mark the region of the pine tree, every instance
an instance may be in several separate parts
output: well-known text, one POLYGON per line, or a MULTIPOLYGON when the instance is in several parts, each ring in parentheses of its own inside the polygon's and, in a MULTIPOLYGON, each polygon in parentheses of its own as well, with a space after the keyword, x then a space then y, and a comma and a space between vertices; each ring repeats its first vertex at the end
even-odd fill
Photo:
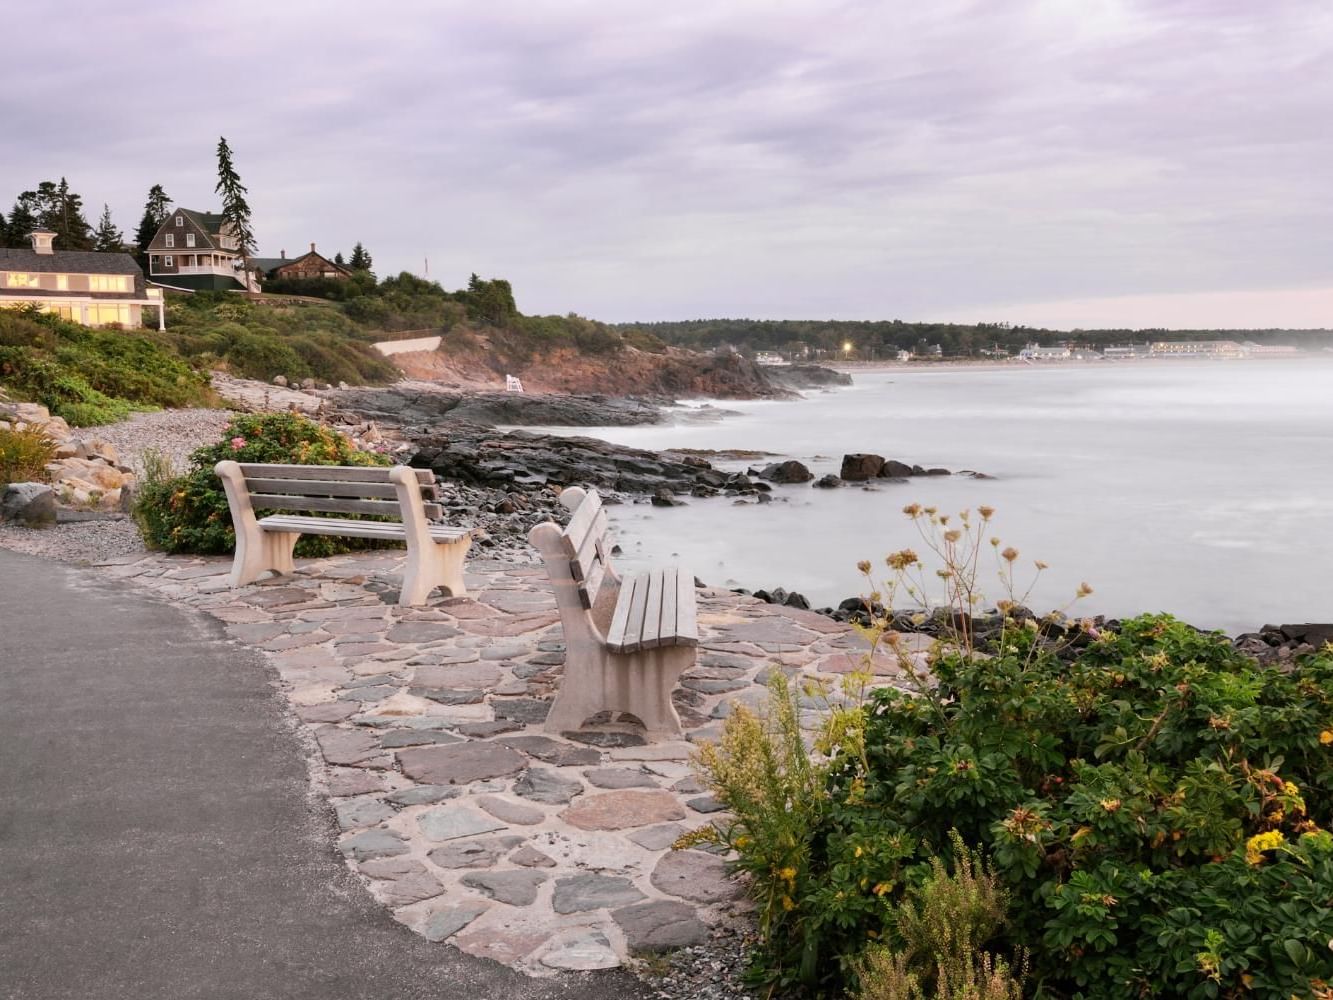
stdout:
POLYGON ((336 252, 332 261, 336 264, 340 266, 347 266, 343 256, 341 252, 336 252))
POLYGON ((150 188, 142 218, 135 235, 135 242, 141 256, 145 255, 148 247, 155 235, 168 218, 172 201, 159 183, 150 188))
POLYGON ((91 227, 84 216, 81 197, 70 189, 66 178, 62 177, 59 183, 42 181, 34 195, 33 205, 38 225, 56 234, 55 249, 60 250, 90 250, 93 244, 91 227))
POLYGON ((108 205, 104 204, 104 209, 94 236, 94 244, 93 249, 100 252, 124 252, 124 237, 122 232, 114 225, 108 205))
POLYGON ((348 266, 355 271, 371 271, 373 264, 373 259, 359 240, 355 245, 352 252, 348 266))
POLYGON ((251 211, 245 198, 247 189, 241 182, 233 164, 231 151, 224 137, 220 137, 217 149, 218 163, 218 183, 215 190, 222 198, 222 215, 225 221, 231 224, 243 261, 245 274, 249 273, 249 259, 255 248, 255 238, 251 228, 251 211))
POLYGON ((19 195, 10 214, 4 245, 11 248, 24 248, 30 245, 30 236, 33 230, 39 227, 40 223, 35 204, 36 200, 36 192, 26 190, 19 195))

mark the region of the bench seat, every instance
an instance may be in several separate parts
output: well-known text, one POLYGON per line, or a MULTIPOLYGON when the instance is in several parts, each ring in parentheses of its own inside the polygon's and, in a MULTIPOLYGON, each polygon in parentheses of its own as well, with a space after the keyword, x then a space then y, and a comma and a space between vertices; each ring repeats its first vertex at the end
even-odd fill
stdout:
POLYGON ((606 637, 606 646, 612 652, 624 654, 666 646, 698 646, 698 636, 692 578, 673 567, 623 575, 606 637))
MULTIPOLYGON (((293 532, 304 534, 406 541, 407 529, 402 522, 377 522, 290 515, 271 515, 257 520, 261 530, 276 532, 293 532)), ((470 529, 428 523, 426 527, 431 538, 438 543, 457 542, 470 537, 470 529)))

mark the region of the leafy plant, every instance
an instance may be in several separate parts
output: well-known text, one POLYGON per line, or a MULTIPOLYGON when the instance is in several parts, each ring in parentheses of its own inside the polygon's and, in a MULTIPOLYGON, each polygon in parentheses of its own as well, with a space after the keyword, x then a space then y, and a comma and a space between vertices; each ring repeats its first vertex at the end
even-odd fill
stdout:
MULTIPOLYGON (((866 594, 872 620, 864 631, 875 650, 898 657, 904 687, 872 690, 861 703, 832 714, 818 738, 819 808, 799 812, 804 868, 789 909, 771 919, 753 970, 764 981, 840 991, 866 941, 884 941, 904 959, 862 966, 900 989, 929 987, 910 945, 959 922, 912 909, 912 887, 940 881, 937 858, 958 860, 963 851, 984 852, 1010 894, 1008 923, 995 942, 997 959, 1031 953, 1030 983, 1037 996, 1058 998, 1312 996, 1333 978, 1333 767, 1333 648, 1279 670, 1261 668, 1219 635, 1202 633, 1167 616, 1143 616, 1109 629, 1055 615, 1038 620, 1022 608, 1013 575, 1019 554, 986 538, 991 512, 954 519, 914 505, 906 509, 943 565, 932 573, 910 549, 889 556, 890 580, 866 594), (924 664, 892 624, 924 619, 936 588, 945 595, 932 614, 949 625, 924 664), (1011 597, 984 613, 978 581, 988 546, 1011 597)), ((745 870, 764 872, 772 849, 722 832, 745 870)), ((964 911, 965 891, 942 913, 964 911)), ((706 755, 702 761, 713 783, 720 773, 706 755)), ((761 906, 771 890, 755 879, 761 906)), ((980 965, 962 975, 983 978, 980 965)))
MULTIPOLYGON (((294 413, 283 414, 239 415, 230 422, 221 442, 198 449, 191 456, 189 469, 181 476, 169 477, 162 462, 145 459, 145 472, 132 512, 147 546, 169 552, 212 554, 232 552, 236 538, 224 489, 213 468, 224 458, 249 463, 370 466, 390 464, 387 457, 358 450, 346 436, 294 413)), ((303 536, 296 546, 297 556, 318 556, 364 548, 383 547, 385 543, 337 537, 303 536)))
POLYGON ((0 488, 15 482, 44 481, 48 477, 44 467, 54 459, 56 444, 40 429, 26 428, 21 430, 0 429, 0 488))

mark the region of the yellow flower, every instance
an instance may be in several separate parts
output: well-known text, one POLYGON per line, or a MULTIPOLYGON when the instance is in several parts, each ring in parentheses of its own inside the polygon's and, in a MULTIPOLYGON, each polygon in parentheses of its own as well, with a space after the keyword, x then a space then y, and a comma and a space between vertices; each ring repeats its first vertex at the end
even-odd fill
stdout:
POLYGON ((797 871, 794 867, 787 867, 780 870, 778 874, 781 879, 789 883, 793 883, 797 873, 797 871))
POLYGON ((795 905, 792 899, 788 896, 784 895, 781 900, 781 904, 784 910, 789 912, 795 908, 795 905))
POLYGON ((863 854, 863 848, 859 845, 857 845, 854 850, 854 857, 860 858, 863 854))
POLYGON ((1319 742, 1323 745, 1328 745, 1333 744, 1333 730, 1324 730, 1319 735, 1319 742))
POLYGON ((1253 866, 1263 862, 1263 852, 1275 849, 1283 845, 1286 840, 1280 831, 1274 830, 1252 836, 1246 843, 1246 861, 1253 866))
POLYGON ((873 890, 873 893, 878 896, 882 896, 892 890, 892 883, 886 883, 882 882, 876 884, 873 890))

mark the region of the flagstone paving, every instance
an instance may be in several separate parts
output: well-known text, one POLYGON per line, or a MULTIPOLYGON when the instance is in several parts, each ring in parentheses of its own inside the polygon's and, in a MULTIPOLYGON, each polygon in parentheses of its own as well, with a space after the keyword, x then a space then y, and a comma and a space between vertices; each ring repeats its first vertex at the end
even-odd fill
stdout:
MULTIPOLYGON (((448 941, 470 954, 492 958, 533 975, 615 967, 630 955, 701 943, 714 925, 744 918, 748 908, 722 857, 703 849, 672 850, 677 838, 721 816, 689 762, 698 741, 715 737, 735 704, 760 705, 773 669, 834 685, 862 662, 867 644, 848 627, 818 615, 714 589, 699 590, 700 655, 674 695, 685 738, 654 744, 613 719, 575 733, 548 733, 540 729, 559 683, 564 654, 559 618, 542 568, 479 562, 468 564, 469 598, 438 597, 422 608, 396 606, 401 554, 376 552, 299 563, 296 575, 230 591, 225 582, 231 559, 150 556, 114 561, 106 571, 218 617, 236 641, 266 652, 292 710, 311 733, 325 764, 316 780, 333 805, 347 862, 398 920, 432 941, 448 941)), ((875 657, 876 683, 895 683, 900 672, 889 656, 875 657)), ((806 723, 814 725, 825 699, 807 697, 806 723)))

